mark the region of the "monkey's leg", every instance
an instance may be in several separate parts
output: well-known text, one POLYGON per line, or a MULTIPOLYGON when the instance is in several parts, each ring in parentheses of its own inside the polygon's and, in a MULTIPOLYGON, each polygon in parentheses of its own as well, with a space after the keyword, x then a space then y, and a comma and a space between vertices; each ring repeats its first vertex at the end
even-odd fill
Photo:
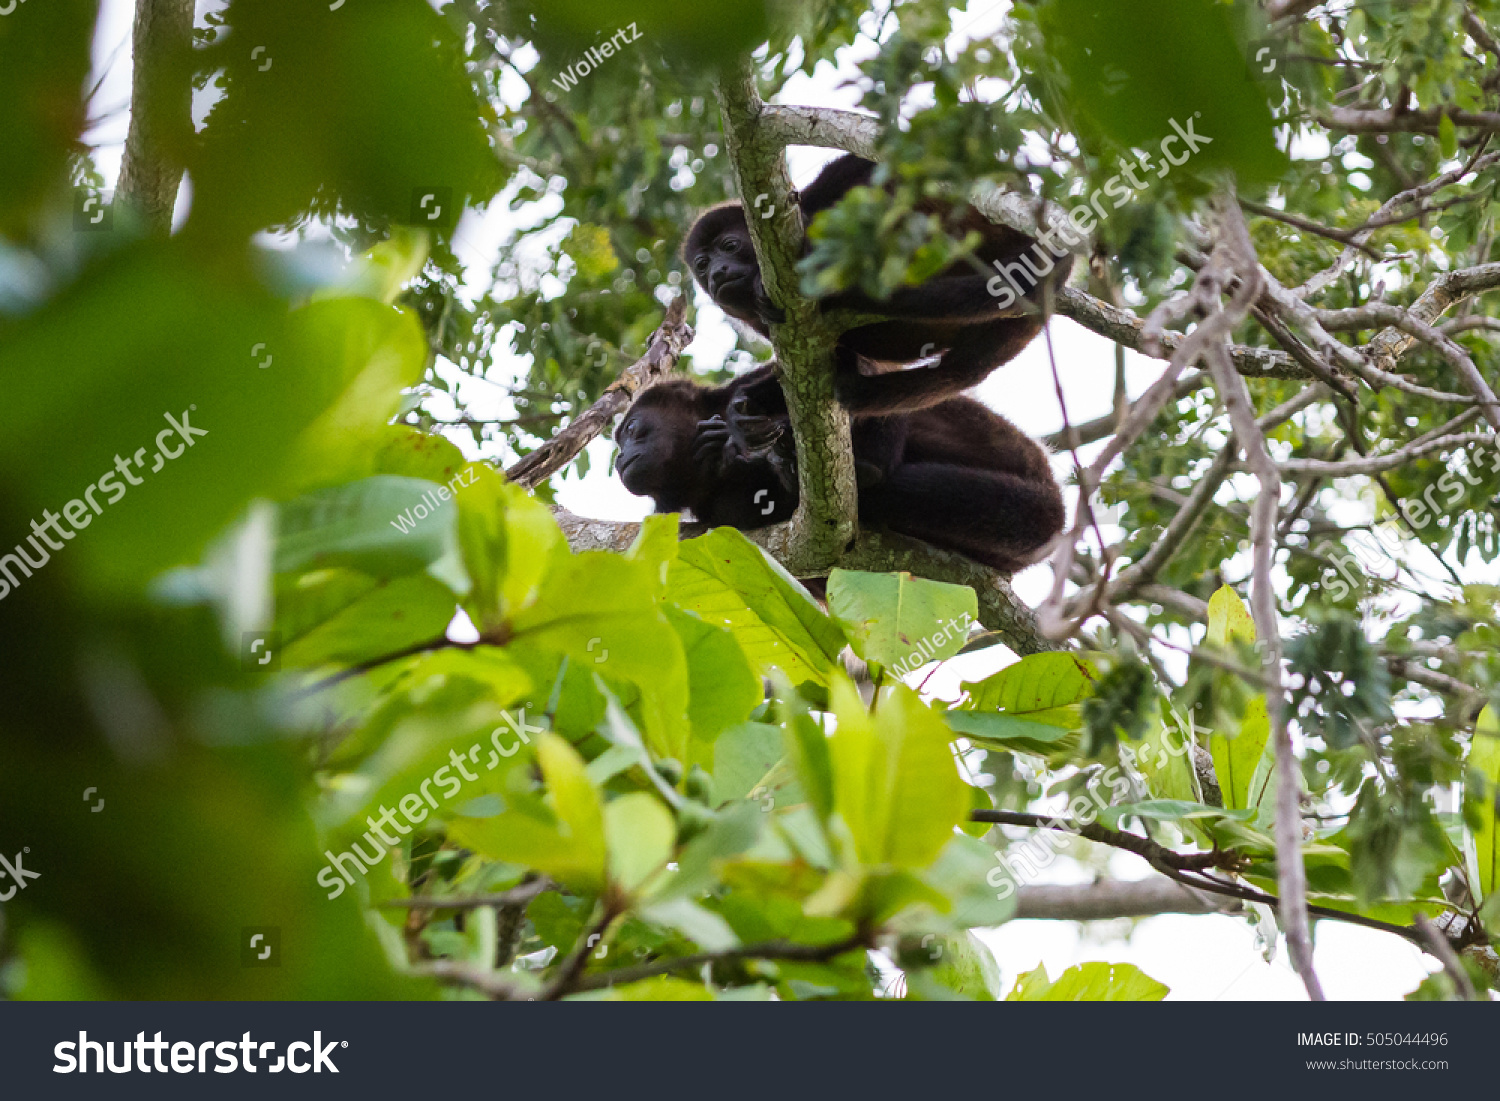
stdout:
POLYGON ((959 553, 997 569, 1012 571, 1027 563, 1028 557, 1061 530, 1064 520, 1063 503, 1055 484, 1032 481, 1010 473, 944 464, 901 464, 879 485, 860 492, 861 522, 885 527, 959 553))
POLYGON ((966 328, 935 365, 868 376, 859 374, 853 357, 840 355, 836 385, 837 398, 852 412, 870 414, 909 412, 927 408, 979 384, 999 365, 1015 357, 1041 329, 1040 317, 999 320, 966 328))

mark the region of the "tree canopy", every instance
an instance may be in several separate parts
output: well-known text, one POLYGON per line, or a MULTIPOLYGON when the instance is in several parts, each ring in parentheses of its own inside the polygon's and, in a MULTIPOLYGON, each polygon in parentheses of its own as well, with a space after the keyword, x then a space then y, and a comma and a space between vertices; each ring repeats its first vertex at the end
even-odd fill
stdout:
POLYGON ((0 881, 0 995, 36 998, 272 997, 1157 999, 1168 988, 1128 964, 1016 975, 973 932, 1016 919, 1234 912, 1285 944, 1310 997, 1322 996, 1311 945, 1322 922, 1354 922, 1415 943, 1433 962, 1414 998, 1487 997, 1498 984, 1500 755, 1500 402, 1497 398, 1500 4, 1494 0, 1020 1, 694 5, 598 0, 300 5, 244 0, 195 16, 192 0, 137 0, 129 132, 117 174, 93 141, 97 4, 38 0, 0 18, 0 365, 10 408, 0 455, 0 852, 33 874, 0 881), (926 197, 968 198, 988 217, 1073 250, 1075 278, 1047 307, 1117 347, 1113 413, 1069 421, 1070 366, 1048 358, 1065 425, 1049 439, 1070 482, 1069 524, 1046 560, 1051 589, 1031 608, 996 571, 906 538, 858 528, 848 419, 833 397, 832 343, 855 319, 819 312, 816 296, 856 286, 879 298, 965 258, 974 243, 920 205, 926 197), (641 387, 673 371, 720 380, 775 353, 791 413, 802 503, 786 525, 705 532, 670 515, 617 524, 557 507, 556 488, 641 387), (685 353, 700 304, 677 250, 696 211, 728 197, 744 201, 767 288, 788 321, 715 363, 685 353), (881 163, 879 181, 802 227, 793 198, 788 146, 851 151, 881 163), (1146 861, 1151 880, 1041 889, 1063 844, 1119 849, 1146 861), (922 689, 930 664, 990 647, 997 669, 946 700, 922 689), (246 965, 250 930, 276 929, 277 967, 246 965), (1125 352, 1148 358, 1153 382, 1129 393, 1125 352), (798 102, 837 74, 845 107, 798 102))

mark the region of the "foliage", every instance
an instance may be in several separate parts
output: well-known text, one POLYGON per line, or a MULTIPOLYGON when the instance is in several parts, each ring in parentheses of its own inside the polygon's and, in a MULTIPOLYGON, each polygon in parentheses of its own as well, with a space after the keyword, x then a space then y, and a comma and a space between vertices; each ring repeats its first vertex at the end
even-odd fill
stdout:
MULTIPOLYGON (((687 277, 676 253, 692 211, 736 194, 712 87, 719 65, 754 52, 767 99, 859 39, 853 86, 881 127, 882 190, 856 191, 813 226, 804 290, 917 282, 973 244, 920 207, 987 182, 1078 206, 1191 117, 1210 140, 1200 160, 1144 179, 1100 219, 1094 289, 1144 315, 1185 286, 1207 193, 1233 176, 1246 200, 1335 229, 1333 238, 1257 214, 1250 227, 1262 264, 1289 286, 1325 268, 1389 197, 1479 155, 1491 133, 1450 115, 1493 104, 1493 63, 1467 38, 1457 0, 1366 2, 1269 29, 1244 5, 1195 0, 1018 3, 994 37, 957 37, 947 3, 680 6, 605 3, 288 6, 233 0, 201 33, 192 75, 212 106, 180 155, 194 183, 186 224, 153 239, 123 205, 100 233, 73 218, 98 169, 83 144, 94 5, 56 0, 0 20, 0 140, 18 167, 0 175, 0 365, 11 407, 0 459, 0 553, 70 502, 80 531, 0 596, 0 856, 22 848, 40 879, 2 907, 0 992, 20 997, 443 997, 432 961, 460 963, 474 986, 508 997, 871 999, 901 987, 909 998, 998 998, 1003 969, 977 934, 1016 912, 990 878, 1009 840, 969 819, 976 808, 1094 816, 1110 831, 1150 824, 1151 838, 1275 891, 1273 747, 1260 641, 1246 607, 1249 485, 1232 473, 1130 615, 1145 637, 1093 630, 1076 651, 1028 655, 938 701, 899 679, 907 668, 956 655, 980 606, 974 591, 903 574, 833 573, 824 606, 741 533, 723 529, 678 543, 676 518, 652 518, 628 553, 573 552, 546 503, 496 472, 585 409, 636 355, 687 277), (101 511, 85 493, 175 429, 185 447, 101 511), (1442 119, 1379 133, 1330 125, 1330 110, 1451 107, 1442 119), (504 209, 508 230, 480 287, 462 261, 487 211, 504 209), (244 967, 236 944, 247 926, 280 929, 281 967, 244 967), (561 78, 584 52, 637 22, 642 32, 580 77, 561 78), (1265 39, 1289 62, 1274 80, 1255 79, 1248 62, 1265 39), (400 904, 504 893, 502 901, 434 912, 400 904), (497 384, 506 393, 498 417, 470 416, 473 395, 497 384), (871 666, 873 687, 853 684, 840 658, 848 647, 871 666)), ((1364 477, 1298 480, 1278 562, 1291 711, 1303 759, 1309 898, 1331 913, 1407 925, 1419 914, 1463 916, 1476 942, 1495 931, 1500 750, 1493 692, 1500 677, 1500 590, 1493 585, 1500 461, 1492 439, 1364 477), (1397 532, 1379 569, 1334 567, 1362 549, 1350 509, 1397 532), (1397 504, 1437 496, 1445 506, 1419 523, 1397 504)), ((1321 309, 1415 300, 1438 271, 1496 261, 1494 177, 1437 187, 1422 214, 1373 227, 1359 263, 1325 288, 1321 309)), ((1139 562, 1229 440, 1223 404, 1203 386, 1182 394, 1108 472, 1103 494, 1124 508, 1118 559, 1139 562)), ((1277 459, 1336 458, 1437 431, 1454 411, 1431 393, 1465 386, 1451 359, 1422 343, 1400 368, 1421 384, 1323 400, 1270 432, 1277 459)), ((1011 976, 1010 1000, 1158 999, 1167 989, 1126 964, 1011 976)), ((1257 414, 1296 395, 1306 378, 1251 378, 1257 414)), ((1493 324, 1450 331, 1473 356, 1493 362, 1493 324)), ((1497 298, 1483 290, 1464 316, 1482 322, 1497 298)), ((1248 322, 1235 339, 1268 347, 1272 337, 1248 322)), ((1494 26, 1500 3, 1468 5, 1494 26)), ((722 370, 764 354, 744 346, 722 370)))

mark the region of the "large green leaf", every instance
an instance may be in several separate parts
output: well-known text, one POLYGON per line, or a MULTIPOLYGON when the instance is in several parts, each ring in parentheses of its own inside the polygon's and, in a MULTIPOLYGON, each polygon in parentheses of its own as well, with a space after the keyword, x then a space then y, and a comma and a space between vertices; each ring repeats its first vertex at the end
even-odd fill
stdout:
POLYGON ((1195 743, 1191 712, 1185 722, 1181 722, 1164 698, 1160 704, 1161 720, 1151 722, 1151 728, 1138 745, 1121 742, 1121 756, 1127 756, 1145 779, 1152 794, 1158 798, 1193 803, 1201 802, 1201 792, 1192 760, 1192 747, 1195 743))
POLYGON ((606 678, 629 682, 639 690, 646 743, 656 756, 685 760, 690 734, 688 723, 689 681, 682 640, 656 604, 651 564, 604 552, 588 552, 574 556, 560 553, 532 603, 515 614, 510 624, 514 642, 559 653, 606 678))
POLYGON ((929 865, 952 837, 954 829, 967 815, 969 799, 950 746, 950 733, 937 716, 910 690, 898 684, 871 717, 847 679, 834 679, 831 694, 839 725, 830 741, 834 786, 834 806, 852 836, 856 856, 862 865, 920 869, 929 865))
POLYGON ((924 947, 933 960, 931 966, 908 973, 907 1000, 940 1000, 956 995, 964 999, 992 1001, 998 999, 1002 988, 1000 968, 986 945, 971 933, 966 931, 938 936, 924 935, 919 945, 919 956, 924 947))
POLYGON ((735 529, 721 528, 682 544, 668 572, 668 599, 708 621, 730 628, 751 662, 763 673, 778 667, 796 684, 808 680, 824 684, 846 642, 841 628, 818 608, 808 593, 778 564, 735 529))
POLYGON ((1051 758, 1066 757, 1076 748, 1081 720, 1079 704, 1091 694, 1098 674, 1091 662, 1072 654, 1050 652, 1029 655, 979 682, 963 682, 966 697, 945 716, 951 728, 986 748, 1023 752, 1051 758))
POLYGON ((1482 710, 1478 719, 1468 761, 1470 783, 1485 793, 1479 807, 1478 821, 1469 833, 1468 842, 1471 881, 1483 902, 1495 895, 1500 878, 1500 847, 1497 843, 1497 821, 1500 817, 1500 716, 1491 704, 1482 710))
POLYGON ((1217 732, 1210 735, 1208 742, 1225 809, 1259 807, 1268 794, 1273 757, 1267 751, 1270 729, 1265 695, 1261 694, 1251 699, 1243 722, 1232 738, 1217 732))
POLYGON ((1160 1001, 1169 993, 1169 988, 1130 964, 1097 962, 1078 965, 1063 972, 1055 982, 1049 979, 1045 967, 1041 966, 1019 977, 1015 986, 1005 999, 1009 1001, 1160 1001))
POLYGON ((746 722, 725 731, 715 743, 713 776, 715 797, 720 803, 744 798, 763 784, 786 755, 781 727, 764 723, 746 722))
POLYGON ((292 219, 320 196, 385 222, 418 222, 419 194, 431 193, 443 200, 433 228, 453 226, 464 199, 487 200, 498 187, 502 173, 481 124, 483 109, 462 66, 464 50, 449 22, 421 0, 387 0, 379 4, 318 4, 291 8, 274 0, 238 0, 225 12, 229 33, 219 35, 200 60, 206 71, 219 70, 224 95, 211 109, 190 163, 196 193, 189 232, 239 233, 292 219), (253 54, 248 42, 265 48, 253 54))
POLYGON ((465 487, 457 497, 458 533, 465 566, 474 587, 467 602, 471 617, 482 632, 498 627, 534 599, 555 556, 566 554, 566 543, 548 509, 518 486, 509 485, 491 469, 479 466, 473 484, 465 487))
POLYGON ((689 684, 688 717, 695 741, 712 742, 724 730, 744 721, 764 697, 761 678, 755 674, 733 634, 727 630, 671 605, 664 605, 662 610, 681 641, 687 665, 689 684))
MULTIPOLYGON (((283 631, 283 661, 286 666, 309 668, 329 663, 350 664, 396 653, 412 646, 441 639, 457 608, 451 589, 423 573, 389 580, 371 581, 369 590, 330 613, 327 618, 301 631, 283 631)), ((345 571, 329 571, 312 582, 330 578, 335 585, 352 576, 345 571)))
POLYGON ((380 476, 310 493, 282 504, 278 512, 275 572, 288 573, 345 565, 377 578, 395 577, 434 565, 446 557, 452 560, 436 571, 455 583, 461 596, 468 582, 457 559, 457 510, 449 502, 452 493, 442 486, 416 478, 380 476))
POLYGON ((1227 585, 1223 585, 1212 594, 1208 603, 1208 623, 1205 642, 1219 649, 1231 649, 1233 641, 1254 643, 1256 635, 1253 617, 1233 589, 1227 585))
POLYGON ((9 381, 10 416, 0 450, 0 471, 33 516, 60 511, 75 530, 58 552, 84 586, 138 593, 165 567, 195 561, 209 537, 240 512, 252 495, 275 495, 292 479, 300 437, 325 411, 337 406, 348 425, 374 427, 391 417, 402 387, 418 380, 427 360, 426 343, 414 318, 367 298, 313 303, 289 314, 250 275, 231 264, 208 264, 176 240, 137 247, 10 329, 0 353, 0 373, 9 381), (59 449, 55 435, 57 424, 69 425, 75 445, 59 449), (366 384, 372 371, 381 385, 366 384))
POLYGON ((98 5, 90 0, 59 0, 55 3, 33 3, 17 10, 12 6, 0 31, 0 147, 5 150, 5 171, 0 174, 0 233, 21 240, 26 222, 50 192, 55 194, 67 179, 67 157, 78 148, 89 114, 84 97, 98 5))
POLYGON ((900 669, 915 668, 928 662, 956 655, 967 641, 968 631, 978 613, 977 596, 972 588, 913 577, 910 573, 868 573, 835 569, 829 573, 827 592, 828 610, 844 624, 855 652, 865 660, 900 669))
POLYGON ((979 682, 964 682, 961 687, 969 695, 962 707, 977 711, 999 711, 1034 722, 1048 722, 1059 709, 1080 703, 1091 694, 1098 673, 1089 661, 1069 653, 1048 652, 1029 655, 979 682))

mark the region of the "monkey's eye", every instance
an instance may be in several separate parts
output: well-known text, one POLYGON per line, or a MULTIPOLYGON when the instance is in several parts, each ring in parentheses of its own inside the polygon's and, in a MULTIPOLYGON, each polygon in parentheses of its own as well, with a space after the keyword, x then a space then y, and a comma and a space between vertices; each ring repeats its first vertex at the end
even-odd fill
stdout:
POLYGON ((694 263, 694 267, 697 272, 702 273, 705 271, 708 265, 708 257, 701 253, 696 259, 694 263))
POLYGON ((724 252, 733 254, 738 251, 739 243, 736 238, 729 238, 724 241, 721 247, 724 252))

